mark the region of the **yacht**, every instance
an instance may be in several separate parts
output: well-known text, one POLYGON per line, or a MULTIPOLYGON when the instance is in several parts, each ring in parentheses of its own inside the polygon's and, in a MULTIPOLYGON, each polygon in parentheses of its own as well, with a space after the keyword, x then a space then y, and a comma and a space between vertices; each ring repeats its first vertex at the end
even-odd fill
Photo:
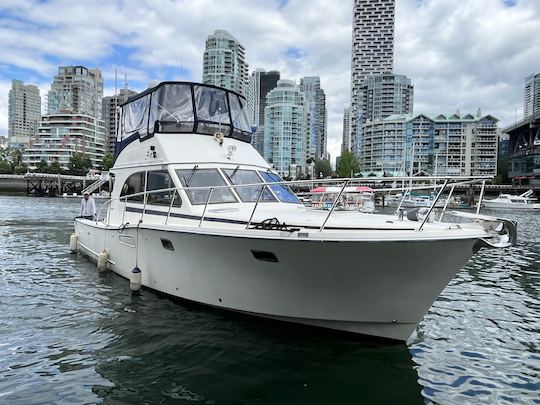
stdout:
MULTIPOLYGON (((461 223, 433 221, 431 215, 415 218, 335 210, 339 195, 329 210, 317 210, 304 206, 288 185, 250 144, 251 129, 247 116, 246 100, 237 93, 209 85, 184 82, 164 82, 131 98, 120 108, 114 166, 111 171, 116 176, 111 197, 102 207, 95 220, 76 218, 70 242, 71 250, 81 252, 97 262, 100 270, 108 269, 131 281, 136 290, 139 285, 175 297, 223 309, 266 318, 403 341, 409 337, 439 294, 475 252, 482 248, 504 248, 516 243, 515 222, 488 216, 468 214, 461 223)), ((343 189, 356 179, 340 179, 332 182, 343 189)), ((445 184, 466 180, 445 178, 445 184)))
POLYGON ((540 210, 540 203, 538 203, 536 198, 530 197, 534 194, 532 190, 528 190, 528 191, 522 194, 518 195, 504 194, 500 194, 497 198, 488 200, 484 200, 483 203, 486 208, 506 209, 519 210, 540 210))

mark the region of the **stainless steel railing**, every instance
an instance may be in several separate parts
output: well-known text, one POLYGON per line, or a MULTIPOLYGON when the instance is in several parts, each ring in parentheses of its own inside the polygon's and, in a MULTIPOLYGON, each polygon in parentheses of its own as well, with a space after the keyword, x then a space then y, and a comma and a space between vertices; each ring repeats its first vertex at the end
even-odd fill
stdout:
POLYGON ((265 189, 269 189, 276 199, 276 201, 280 201, 279 197, 272 191, 272 186, 287 186, 303 184, 319 184, 324 183, 329 184, 342 183, 337 196, 318 231, 323 232, 325 227, 336 208, 347 186, 355 183, 364 185, 368 183, 379 183, 383 181, 387 183, 394 183, 398 181, 405 181, 428 182, 428 184, 412 185, 405 187, 392 186, 388 187, 379 187, 373 191, 382 193, 403 190, 403 196, 398 206, 397 212, 399 211, 406 196, 414 190, 439 189, 437 194, 417 230, 421 231, 447 187, 450 186, 450 191, 439 218, 441 222, 450 200, 456 187, 481 183, 481 190, 476 213, 478 214, 483 199, 486 182, 493 178, 486 176, 436 176, 432 177, 401 177, 371 178, 326 179, 322 181, 306 180, 298 180, 217 186, 176 187, 154 190, 148 190, 112 198, 102 205, 96 217, 96 222, 100 221, 102 210, 109 206, 107 214, 107 223, 110 223, 110 205, 115 201, 123 201, 122 224, 125 224, 126 212, 129 198, 143 196, 143 207, 139 223, 143 222, 147 208, 149 195, 167 192, 173 192, 165 220, 165 225, 168 224, 176 197, 181 191, 202 190, 210 190, 204 205, 202 215, 197 226, 202 227, 214 190, 226 189, 236 192, 236 189, 246 187, 260 187, 257 198, 254 202, 242 202, 242 204, 254 203, 245 229, 249 229, 265 189), (443 184, 437 184, 436 181, 444 181, 443 184))

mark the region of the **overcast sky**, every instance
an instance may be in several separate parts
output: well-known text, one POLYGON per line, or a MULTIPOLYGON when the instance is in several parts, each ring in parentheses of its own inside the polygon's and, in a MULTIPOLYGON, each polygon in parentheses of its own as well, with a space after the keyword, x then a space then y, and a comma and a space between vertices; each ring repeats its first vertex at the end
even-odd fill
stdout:
MULTIPOLYGON (((11 79, 19 79, 40 86, 43 101, 59 65, 79 64, 102 69, 105 80, 105 95, 114 94, 114 68, 117 63, 121 77, 127 70, 129 86, 138 91, 145 89, 152 80, 202 80, 202 60, 206 37, 216 29, 228 29, 245 47, 250 70, 257 68, 281 71, 281 77, 298 81, 304 75, 319 75, 327 95, 329 148, 333 160, 340 151, 343 108, 349 104, 352 21, 352 0, 176 0, 52 0, 48 1, 0 0, 0 135, 7 135, 8 95, 11 79)), ((524 76, 540 70, 540 0, 396 0, 396 19, 394 72, 410 76, 415 87, 415 112, 435 113, 460 111, 476 113, 478 108, 499 118, 503 127, 522 117, 524 76)))

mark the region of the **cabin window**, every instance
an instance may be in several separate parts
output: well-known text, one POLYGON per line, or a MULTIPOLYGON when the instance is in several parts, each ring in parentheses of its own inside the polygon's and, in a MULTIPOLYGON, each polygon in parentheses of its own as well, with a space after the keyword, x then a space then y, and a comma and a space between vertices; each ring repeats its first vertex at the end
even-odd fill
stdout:
MULTIPOLYGON (((178 176, 183 187, 202 187, 223 186, 227 186, 227 184, 217 169, 199 169, 195 167, 192 169, 184 169, 176 170, 178 176)), ((237 201, 232 192, 227 188, 217 188, 213 190, 210 203, 232 203, 237 201)), ((185 190, 192 205, 206 204, 210 192, 210 188, 203 189, 185 190)))
POLYGON ((142 194, 134 196, 129 196, 137 193, 143 193, 145 189, 146 172, 138 172, 129 176, 122 188, 120 196, 128 196, 127 201, 144 203, 144 195, 142 194))
MULTIPOLYGON (((281 202, 290 203, 294 203, 301 204, 300 200, 296 196, 288 186, 284 185, 270 185, 271 189, 281 202)), ((266 182, 270 183, 275 182, 279 182, 283 181, 278 175, 268 171, 266 172, 258 172, 266 182)))
MULTIPOLYGON (((147 191, 162 190, 176 188, 167 170, 160 171, 149 171, 147 178, 147 191)), ((168 190, 166 191, 159 191, 147 194, 147 204, 171 206, 170 205, 174 195, 173 207, 179 207, 183 204, 180 195, 174 190, 168 190)))
MULTIPOLYGON (((254 170, 226 169, 224 171, 231 183, 235 185, 250 184, 259 184, 264 182, 254 170)), ((244 187, 235 187, 235 191, 243 202, 256 202, 262 186, 246 186, 244 187)), ((277 201, 270 191, 268 187, 263 192, 260 201, 277 201)))

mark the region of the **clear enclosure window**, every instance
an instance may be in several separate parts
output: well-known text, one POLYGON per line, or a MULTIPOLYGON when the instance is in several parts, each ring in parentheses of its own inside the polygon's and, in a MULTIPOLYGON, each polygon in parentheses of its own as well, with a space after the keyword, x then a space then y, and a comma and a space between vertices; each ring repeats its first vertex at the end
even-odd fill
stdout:
MULTIPOLYGON (((183 169, 175 170, 181 182, 184 187, 200 187, 223 186, 228 185, 219 173, 217 169, 200 169, 194 168, 192 169, 183 169)), ((232 192, 226 188, 218 188, 213 190, 210 203, 228 203, 237 202, 237 201, 232 192)), ((203 189, 185 190, 190 200, 193 205, 206 204, 210 192, 210 188, 203 189)))
MULTIPOLYGON (((289 187, 285 185, 271 185, 272 190, 276 194, 280 201, 288 203, 295 203, 302 204, 299 200, 289 187)), ((270 172, 259 172, 265 181, 269 183, 274 182, 279 182, 283 181, 278 175, 270 172)))
MULTIPOLYGON (((170 189, 175 187, 175 186, 167 170, 163 170, 161 171, 154 171, 148 172, 147 183, 147 191, 170 189)), ((175 190, 161 191, 147 194, 147 203, 154 205, 163 205, 170 206, 174 195, 173 207, 179 207, 183 204, 180 195, 175 190)))
MULTIPOLYGON (((138 193, 143 193, 145 189, 145 172, 138 172, 130 175, 124 184, 122 188, 120 196, 127 196, 138 193)), ((127 201, 144 203, 144 195, 142 194, 137 196, 127 197, 127 201)))
MULTIPOLYGON (((226 169, 224 171, 231 183, 235 185, 264 183, 259 176, 254 170, 226 169)), ((262 186, 247 186, 245 187, 236 187, 235 190, 243 202, 256 202, 262 186)), ((267 186, 263 192, 260 201, 277 201, 270 191, 267 186)))

